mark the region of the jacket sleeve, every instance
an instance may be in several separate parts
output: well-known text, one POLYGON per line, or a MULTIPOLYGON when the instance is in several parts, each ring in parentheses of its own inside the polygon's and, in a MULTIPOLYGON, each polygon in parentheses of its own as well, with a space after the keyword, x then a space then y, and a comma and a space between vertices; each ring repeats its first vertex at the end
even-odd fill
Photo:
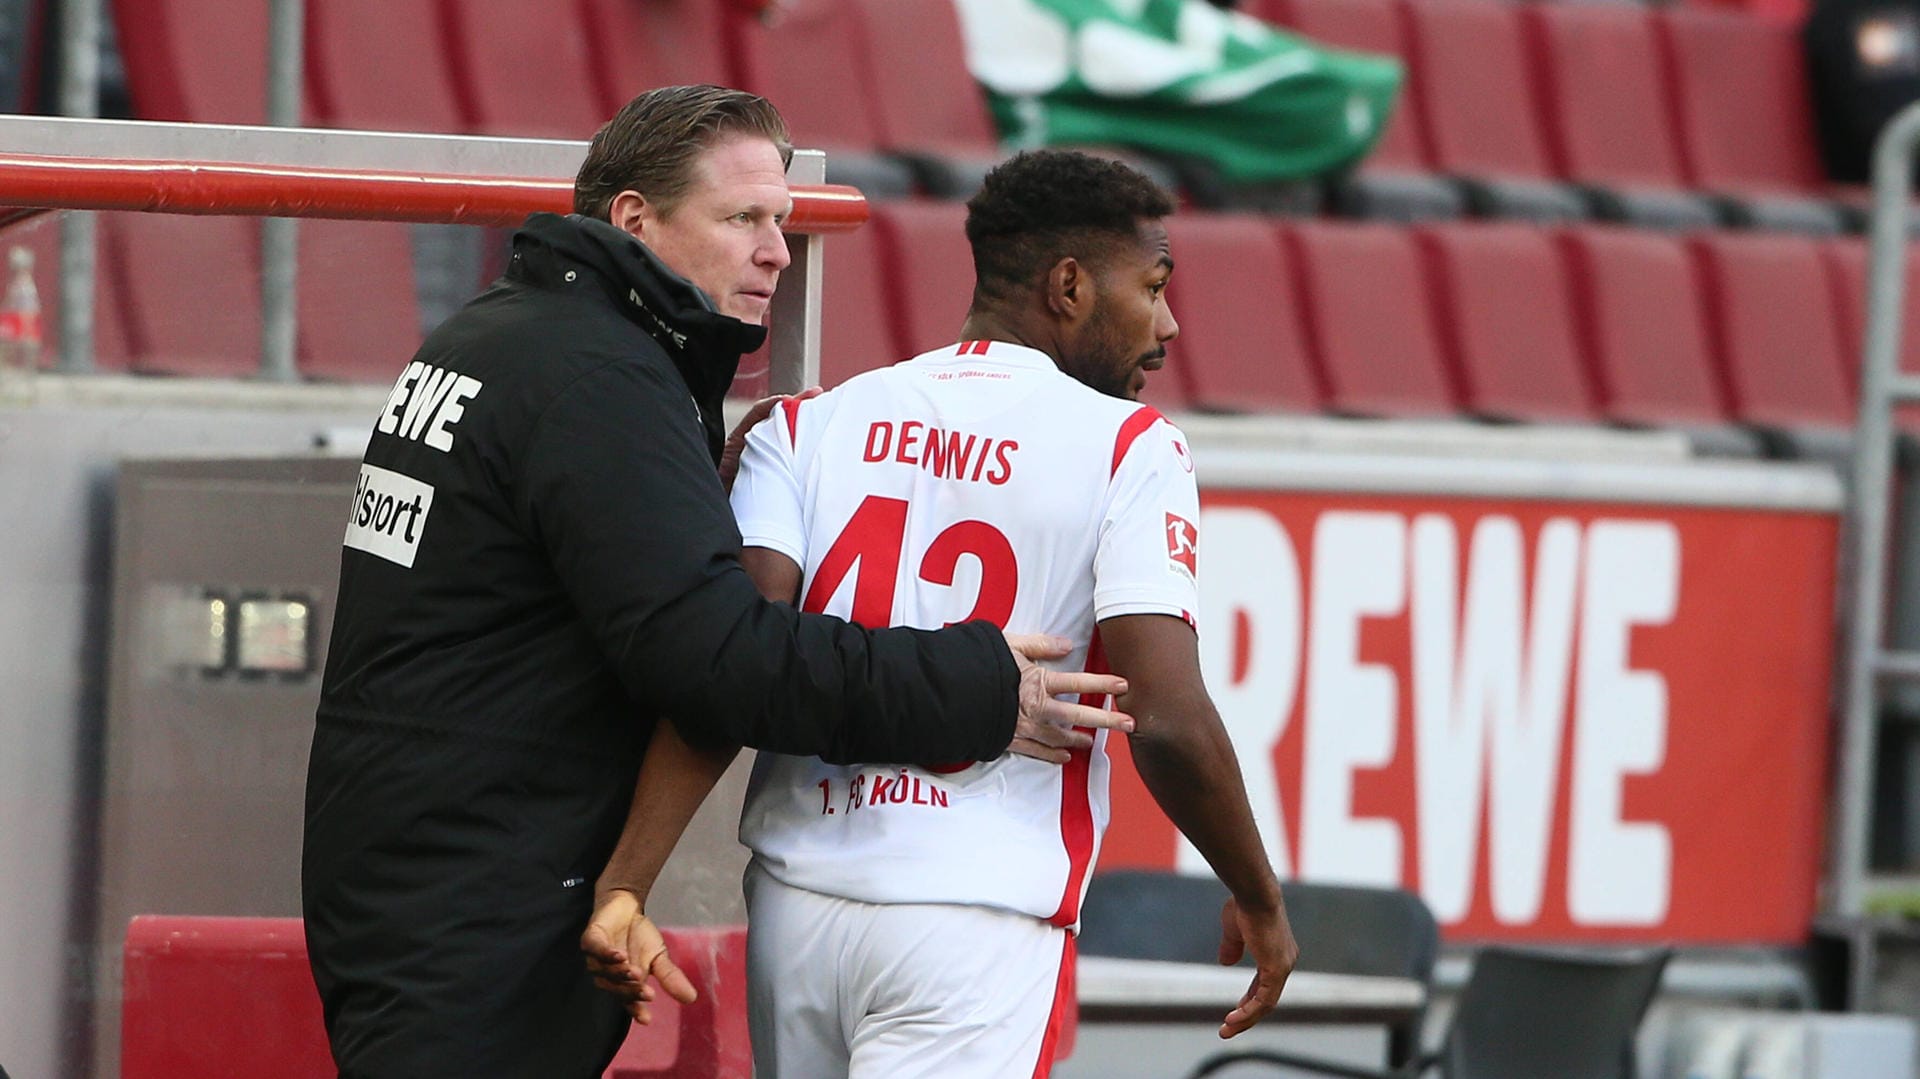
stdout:
POLYGON ((517 506, 583 621, 637 704, 671 716, 696 741, 722 741, 837 762, 882 761, 920 763, 992 759, 1005 750, 1014 732, 1018 673, 997 629, 983 622, 934 631, 870 629, 763 600, 739 563, 740 538, 702 436, 696 408, 677 376, 661 367, 626 358, 592 370, 559 394, 537 422, 518 473, 517 506))

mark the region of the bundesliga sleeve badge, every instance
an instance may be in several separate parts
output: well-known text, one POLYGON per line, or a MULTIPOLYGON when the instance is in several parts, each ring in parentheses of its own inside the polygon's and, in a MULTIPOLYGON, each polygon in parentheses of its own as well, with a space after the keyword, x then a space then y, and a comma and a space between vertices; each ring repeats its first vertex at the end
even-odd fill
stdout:
POLYGON ((1191 577, 1197 575, 1197 529, 1192 523, 1170 511, 1166 515, 1166 535, 1169 560, 1181 568, 1191 577))

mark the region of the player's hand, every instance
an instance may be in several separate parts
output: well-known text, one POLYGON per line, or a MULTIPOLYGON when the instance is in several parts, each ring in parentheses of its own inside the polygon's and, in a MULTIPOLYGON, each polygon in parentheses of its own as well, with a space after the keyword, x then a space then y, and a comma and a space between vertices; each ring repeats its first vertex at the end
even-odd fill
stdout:
POLYGON ((670 960, 661 932, 642 911, 638 897, 629 891, 612 889, 601 896, 580 942, 588 971, 592 974, 596 986, 620 999, 634 1021, 646 1025, 652 1020, 648 1005, 657 990, 647 981, 649 974, 670 996, 684 1004, 697 1000, 697 993, 690 979, 670 960))
POLYGON ((1231 1038, 1258 1023, 1274 1009, 1298 955, 1298 947, 1293 937, 1283 906, 1277 904, 1271 912, 1248 913, 1229 897, 1222 910, 1222 938, 1217 959, 1221 965, 1234 965, 1249 948, 1254 956, 1256 971, 1248 990, 1236 1008, 1229 1012, 1218 1032, 1221 1039, 1231 1038))
POLYGON ((1060 694, 1120 695, 1127 692, 1127 681, 1115 675, 1051 671, 1033 661, 1062 658, 1072 651, 1072 641, 1057 637, 1006 633, 1006 638, 1020 672, 1019 711, 1011 752, 1062 765, 1070 758, 1070 750, 1089 748, 1093 743, 1093 733, 1075 728, 1108 728, 1130 733, 1134 728, 1133 720, 1126 714, 1103 708, 1055 699, 1060 694))
POLYGON ((726 439, 718 466, 719 475, 724 489, 729 492, 737 475, 749 431, 769 416, 773 408, 787 399, 806 400, 823 393, 822 387, 815 386, 793 395, 777 394, 758 400, 748 410, 726 439))

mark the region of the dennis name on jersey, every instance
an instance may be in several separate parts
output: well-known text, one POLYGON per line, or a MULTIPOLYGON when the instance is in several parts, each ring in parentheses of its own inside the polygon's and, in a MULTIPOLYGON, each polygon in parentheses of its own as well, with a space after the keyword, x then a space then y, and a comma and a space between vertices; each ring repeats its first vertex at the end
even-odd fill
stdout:
POLYGON ((1016 440, 990 438, 955 430, 946 431, 912 419, 900 422, 876 421, 869 426, 863 456, 866 463, 894 462, 921 467, 937 477, 1002 485, 1011 478, 1012 456, 1019 446, 1016 440))

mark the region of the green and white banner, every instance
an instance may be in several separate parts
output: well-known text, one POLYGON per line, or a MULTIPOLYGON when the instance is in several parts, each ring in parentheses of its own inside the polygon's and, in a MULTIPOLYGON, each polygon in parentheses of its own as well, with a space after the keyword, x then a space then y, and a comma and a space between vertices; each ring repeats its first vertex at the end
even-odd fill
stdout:
POLYGON ((1304 178, 1347 168, 1368 153, 1386 124, 1404 75, 1395 58, 1327 49, 1242 13, 1223 10, 1201 0, 955 0, 966 32, 969 68, 986 91, 1002 135, 1014 146, 1110 144, 1210 161, 1227 180, 1256 181, 1304 178))

